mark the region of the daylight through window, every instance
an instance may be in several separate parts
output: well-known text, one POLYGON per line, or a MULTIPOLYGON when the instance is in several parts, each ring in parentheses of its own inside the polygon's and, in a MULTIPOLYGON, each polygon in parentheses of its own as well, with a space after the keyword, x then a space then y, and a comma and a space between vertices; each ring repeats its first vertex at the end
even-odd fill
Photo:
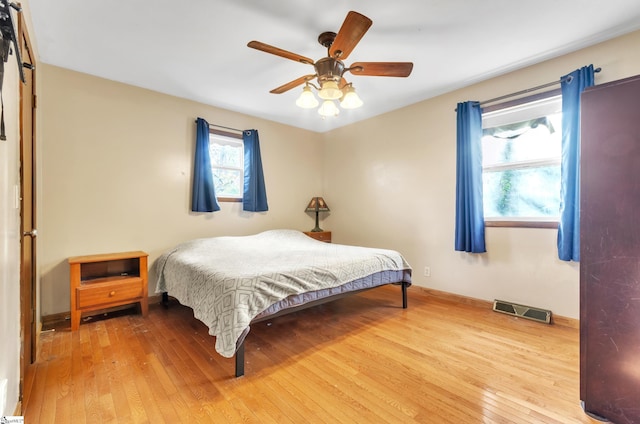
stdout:
POLYGON ((560 176, 562 120, 561 105, 561 96, 556 96, 505 109, 498 110, 483 114, 483 134, 482 143, 483 165, 483 193, 485 221, 527 221, 557 222, 559 218, 560 198, 560 176))
POLYGON ((244 180, 244 150, 243 141, 240 136, 226 135, 210 132, 209 147, 213 177, 213 180, 217 199, 223 201, 233 201, 242 200, 244 180))

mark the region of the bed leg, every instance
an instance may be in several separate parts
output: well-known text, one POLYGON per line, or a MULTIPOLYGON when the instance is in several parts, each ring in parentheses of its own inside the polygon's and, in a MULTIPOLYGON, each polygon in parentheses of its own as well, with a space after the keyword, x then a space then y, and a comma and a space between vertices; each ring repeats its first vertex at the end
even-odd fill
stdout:
POLYGON ((243 341, 238 348, 235 354, 235 377, 240 377, 244 375, 244 341, 243 341))
POLYGON ((402 292, 402 304, 403 309, 407 309, 408 305, 407 292, 407 286, 408 286, 406 282, 402 282, 401 284, 402 292))
POLYGON ((168 308, 169 304, 168 292, 163 292, 161 301, 162 305, 166 308, 168 308))

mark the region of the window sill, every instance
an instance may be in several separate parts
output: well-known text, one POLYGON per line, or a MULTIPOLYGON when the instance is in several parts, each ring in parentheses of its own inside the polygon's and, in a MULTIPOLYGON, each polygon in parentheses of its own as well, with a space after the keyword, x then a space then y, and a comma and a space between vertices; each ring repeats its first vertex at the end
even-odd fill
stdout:
POLYGON ((219 197, 217 198, 218 202, 242 202, 243 199, 241 198, 222 197, 221 197, 219 197))
POLYGON ((504 227, 527 228, 537 228, 558 229, 558 221, 529 221, 507 220, 486 220, 485 223, 485 227, 504 227))

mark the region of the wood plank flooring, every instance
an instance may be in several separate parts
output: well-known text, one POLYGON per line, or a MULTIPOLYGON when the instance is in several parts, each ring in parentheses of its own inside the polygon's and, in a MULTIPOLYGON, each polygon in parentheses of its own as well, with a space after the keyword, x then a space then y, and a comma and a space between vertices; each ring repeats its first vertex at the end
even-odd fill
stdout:
POLYGON ((131 311, 81 324, 80 330, 72 333, 66 325, 41 335, 39 358, 26 375, 25 386, 25 423, 389 423, 597 423, 584 414, 579 403, 579 334, 576 328, 542 324, 499 314, 485 308, 432 296, 418 288, 409 288, 409 308, 403 311, 399 287, 385 287, 252 326, 246 341, 246 376, 234 379, 234 361, 217 355, 207 328, 193 317, 192 310, 173 302, 168 310, 153 304, 146 319, 131 311))

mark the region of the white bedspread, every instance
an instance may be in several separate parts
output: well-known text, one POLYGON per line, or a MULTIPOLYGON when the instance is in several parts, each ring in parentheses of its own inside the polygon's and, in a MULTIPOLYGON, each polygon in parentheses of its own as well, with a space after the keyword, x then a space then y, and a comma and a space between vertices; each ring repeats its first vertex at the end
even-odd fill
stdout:
POLYGON ((167 292, 182 304, 193 308, 194 316, 209 327, 209 333, 216 337, 216 349, 222 356, 233 357, 238 339, 247 332, 252 319, 272 304, 289 296, 326 288, 336 287, 351 281, 382 271, 411 269, 405 259, 396 251, 326 243, 315 240, 296 230, 270 230, 251 236, 206 238, 186 242, 167 252, 158 259, 155 265, 158 277, 156 293, 167 292))

